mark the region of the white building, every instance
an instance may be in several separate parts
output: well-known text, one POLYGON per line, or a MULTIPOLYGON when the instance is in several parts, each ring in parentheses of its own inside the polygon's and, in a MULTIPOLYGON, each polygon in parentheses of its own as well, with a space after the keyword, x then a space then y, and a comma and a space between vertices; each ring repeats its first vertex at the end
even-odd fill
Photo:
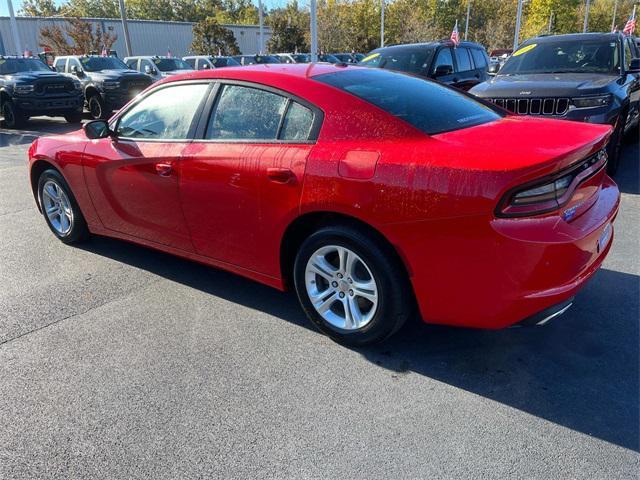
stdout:
MULTIPOLYGON (((190 47, 193 36, 193 23, 187 22, 174 22, 139 20, 128 20, 128 25, 133 55, 166 55, 168 49, 175 56, 184 56, 190 53, 190 47)), ((39 33, 42 27, 56 25, 63 28, 66 22, 64 18, 50 17, 16 17, 19 37, 23 49, 29 49, 35 53, 43 50, 39 33)), ((233 32, 241 52, 245 54, 254 54, 259 52, 259 27, 255 25, 223 25, 233 32)), ((92 18, 84 20, 100 25, 103 30, 117 34, 117 39, 112 49, 116 50, 121 58, 127 56, 123 31, 120 19, 96 19, 92 18)), ((9 17, 0 17, 0 55, 23 54, 15 47, 9 17)), ((264 41, 265 49, 271 34, 269 28, 264 27, 264 41)))

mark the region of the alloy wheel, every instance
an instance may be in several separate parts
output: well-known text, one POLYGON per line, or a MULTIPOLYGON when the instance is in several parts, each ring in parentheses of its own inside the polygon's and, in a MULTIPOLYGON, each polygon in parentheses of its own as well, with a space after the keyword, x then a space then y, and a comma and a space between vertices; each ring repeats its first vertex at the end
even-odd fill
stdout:
POLYGON ((55 182, 51 180, 47 180, 44 185, 42 191, 42 206, 47 217, 51 225, 60 236, 65 236, 72 230, 74 219, 73 211, 68 197, 62 188, 55 182))

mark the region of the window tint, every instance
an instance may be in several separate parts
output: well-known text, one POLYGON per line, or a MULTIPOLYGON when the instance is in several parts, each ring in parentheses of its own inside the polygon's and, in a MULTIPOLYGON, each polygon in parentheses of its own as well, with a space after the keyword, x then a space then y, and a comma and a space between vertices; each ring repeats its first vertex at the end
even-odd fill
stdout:
POLYGON ((64 73, 65 71, 65 69, 66 59, 59 58, 58 60, 57 58, 54 64, 54 67, 57 72, 64 73))
POLYGON ((134 70, 137 69, 137 64, 138 60, 136 59, 130 59, 126 61, 127 66, 132 69, 134 70))
POLYGON ((303 141, 308 140, 311 130, 314 116, 311 110, 295 102, 291 102, 286 114, 284 120, 280 134, 280 139, 285 140, 299 140, 303 141))
POLYGON ((476 69, 485 69, 488 65, 486 54, 482 51, 474 48, 469 50, 472 55, 476 69))
POLYGON ((448 65, 453 67, 453 61, 450 48, 444 48, 439 51, 434 64, 432 71, 433 74, 437 67, 441 65, 448 65))
POLYGON ((78 71, 82 69, 80 65, 80 62, 75 58, 69 58, 68 65, 68 71, 70 72, 72 68, 72 66, 75 66, 78 71))
POLYGON ((348 70, 315 76, 315 80, 334 86, 354 95, 384 110, 428 134, 433 134, 470 127, 497 120, 502 116, 489 107, 476 101, 462 93, 434 82, 381 69, 348 70))
POLYGON ((200 70, 208 69, 211 68, 209 61, 207 59, 201 58, 202 59, 198 59, 198 65, 197 69, 200 70))
POLYGON ((186 59, 185 61, 193 68, 195 68, 195 59, 191 58, 192 59, 186 59))
POLYGON ((464 72, 469 71, 473 69, 468 49, 463 47, 454 48, 457 64, 457 72, 464 72))
POLYGON ((219 95, 217 103, 207 128, 206 138, 213 139, 276 140, 280 120, 287 102, 285 97, 266 91, 249 87, 233 85, 225 85, 219 95))
POLYGON ((124 137, 146 139, 187 139, 189 130, 195 114, 208 88, 207 84, 191 84, 189 85, 180 85, 159 89, 143 99, 124 114, 119 121, 117 127, 117 135, 124 137))

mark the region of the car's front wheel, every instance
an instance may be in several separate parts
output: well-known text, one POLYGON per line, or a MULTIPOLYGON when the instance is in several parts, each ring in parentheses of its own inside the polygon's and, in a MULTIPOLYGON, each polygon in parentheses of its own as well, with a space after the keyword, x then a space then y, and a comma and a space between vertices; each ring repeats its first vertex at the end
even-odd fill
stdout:
POLYGON ((613 175, 618 171, 623 145, 623 140, 627 117, 627 112, 623 111, 618 117, 613 133, 611 135, 607 149, 608 158, 607 171, 608 175, 613 175))
POLYGON ((108 119, 111 113, 106 106, 105 102, 102 99, 99 94, 94 94, 89 97, 87 104, 90 115, 94 120, 103 119, 108 119))
POLYGON ((60 173, 50 168, 42 173, 38 182, 38 197, 43 215, 47 224, 56 237, 65 243, 70 244, 86 239, 89 235, 86 222, 74 197, 68 185, 60 173))
POLYGON ((13 129, 17 129, 22 127, 26 121, 26 117, 19 108, 10 100, 6 100, 6 101, 2 103, 2 114, 4 118, 4 123, 7 128, 13 129))
POLYGON ((412 311, 412 300, 409 283, 405 273, 388 247, 380 240, 348 226, 332 226, 320 229, 305 240, 298 251, 294 266, 294 281, 298 297, 305 312, 310 319, 321 331, 340 343, 357 346, 380 342, 394 333, 401 327, 412 311))

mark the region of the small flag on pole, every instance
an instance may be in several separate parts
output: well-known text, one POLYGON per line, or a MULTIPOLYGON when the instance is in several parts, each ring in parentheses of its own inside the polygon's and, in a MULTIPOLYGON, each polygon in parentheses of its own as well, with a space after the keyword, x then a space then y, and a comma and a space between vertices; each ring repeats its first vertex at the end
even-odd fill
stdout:
POLYGON ((612 33, 617 33, 619 30, 617 25, 612 29, 612 33))
POLYGON ((455 46, 459 45, 460 41, 460 38, 458 28, 458 22, 457 19, 453 30, 451 34, 450 39, 454 44, 455 46))
POLYGON ((103 57, 107 57, 108 55, 108 51, 106 47, 104 45, 101 52, 101 56, 103 57))
POLYGON ((23 57, 27 57, 28 58, 33 56, 33 53, 29 49, 25 49, 23 53, 23 57))
POLYGON ((634 4, 634 9, 632 14, 629 18, 624 27, 623 32, 624 34, 631 35, 634 33, 636 25, 636 8, 634 4))
POLYGON ((172 54, 170 49, 168 46, 167 52, 167 56, 168 58, 172 58, 172 54))

